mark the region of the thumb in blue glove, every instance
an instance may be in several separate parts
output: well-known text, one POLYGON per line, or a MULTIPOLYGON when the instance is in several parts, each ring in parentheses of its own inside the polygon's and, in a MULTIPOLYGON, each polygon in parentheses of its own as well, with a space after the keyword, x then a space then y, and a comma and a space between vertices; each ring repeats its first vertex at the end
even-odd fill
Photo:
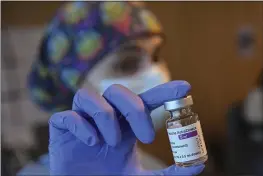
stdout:
POLYGON ((50 142, 49 146, 50 162, 50 171, 51 175, 104 175, 121 174, 130 175, 128 174, 165 175, 195 175, 203 171, 204 165, 184 168, 173 166, 163 170, 155 171, 145 171, 140 169, 140 164, 136 154, 136 141, 137 139, 144 143, 151 143, 154 139, 155 133, 151 119, 150 112, 161 105, 165 102, 185 96, 190 89, 190 85, 184 81, 174 81, 156 87, 138 96, 123 86, 118 85, 114 85, 110 87, 104 92, 103 97, 89 90, 83 89, 79 90, 74 97, 72 110, 58 113, 53 115, 50 120, 50 142))

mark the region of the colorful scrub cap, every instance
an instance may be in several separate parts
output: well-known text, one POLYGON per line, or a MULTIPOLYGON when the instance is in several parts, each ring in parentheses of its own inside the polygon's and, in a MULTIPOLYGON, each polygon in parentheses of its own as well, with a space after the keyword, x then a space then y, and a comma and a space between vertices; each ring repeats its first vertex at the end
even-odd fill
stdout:
POLYGON ((154 15, 150 11, 140 4, 131 2, 114 2, 110 1, 100 2, 83 2, 74 2, 66 3, 59 9, 54 18, 49 25, 44 35, 40 49, 39 58, 33 63, 32 70, 29 75, 28 80, 30 95, 35 103, 39 105, 42 109, 53 112, 71 109, 73 96, 88 73, 95 64, 126 41, 141 37, 148 37, 154 35, 159 35, 163 36, 161 26, 154 15))

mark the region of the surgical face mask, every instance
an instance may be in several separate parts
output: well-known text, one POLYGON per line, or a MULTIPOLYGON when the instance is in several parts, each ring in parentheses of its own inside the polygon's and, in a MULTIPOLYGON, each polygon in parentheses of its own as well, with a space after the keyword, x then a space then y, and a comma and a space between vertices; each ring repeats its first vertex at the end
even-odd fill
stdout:
POLYGON ((120 84, 128 88, 132 91, 137 94, 139 94, 152 88, 160 84, 162 84, 169 81, 170 79, 168 72, 164 66, 160 64, 153 64, 145 68, 145 70, 141 71, 134 75, 130 76, 126 76, 118 78, 112 78, 100 80, 102 81, 98 83, 98 87, 101 93, 105 91, 107 88, 113 84, 120 84))

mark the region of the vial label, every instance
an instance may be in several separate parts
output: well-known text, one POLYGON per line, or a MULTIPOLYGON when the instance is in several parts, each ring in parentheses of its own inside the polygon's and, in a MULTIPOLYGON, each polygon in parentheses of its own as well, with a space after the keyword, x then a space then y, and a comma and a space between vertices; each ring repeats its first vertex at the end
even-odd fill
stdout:
POLYGON ((195 123, 187 126, 167 129, 170 142, 175 162, 185 162, 197 159, 207 154, 207 152, 205 144, 201 127, 200 120, 195 123))

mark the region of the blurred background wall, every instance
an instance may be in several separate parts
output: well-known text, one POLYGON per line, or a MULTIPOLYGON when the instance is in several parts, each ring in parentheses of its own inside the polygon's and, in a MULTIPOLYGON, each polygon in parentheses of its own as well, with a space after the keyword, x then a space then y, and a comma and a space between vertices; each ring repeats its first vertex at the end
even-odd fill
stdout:
MULTIPOLYGON (((254 86, 257 78, 263 66, 263 2, 147 2, 148 6, 153 10, 163 25, 166 33, 167 43, 163 49, 161 55, 168 62, 168 66, 172 74, 172 79, 181 79, 189 81, 192 85, 192 92, 194 99, 196 112, 199 113, 203 126, 204 133, 207 139, 211 141, 224 141, 226 133, 226 114, 229 105, 236 101, 243 99, 254 86), (245 39, 240 38, 240 34, 248 34, 250 39, 247 44, 242 43, 245 39)), ((35 55, 38 42, 42 33, 44 25, 49 21, 61 2, 2 2, 2 26, 3 30, 7 29, 10 37, 6 40, 9 44, 11 51, 8 53, 15 54, 19 61, 28 69, 35 55)), ((162 151, 170 150, 165 130, 157 136, 156 144, 159 148, 144 147, 149 151, 154 153, 168 163, 172 163, 172 158, 171 154, 162 151)), ((19 80, 23 84, 24 77, 19 80)))

